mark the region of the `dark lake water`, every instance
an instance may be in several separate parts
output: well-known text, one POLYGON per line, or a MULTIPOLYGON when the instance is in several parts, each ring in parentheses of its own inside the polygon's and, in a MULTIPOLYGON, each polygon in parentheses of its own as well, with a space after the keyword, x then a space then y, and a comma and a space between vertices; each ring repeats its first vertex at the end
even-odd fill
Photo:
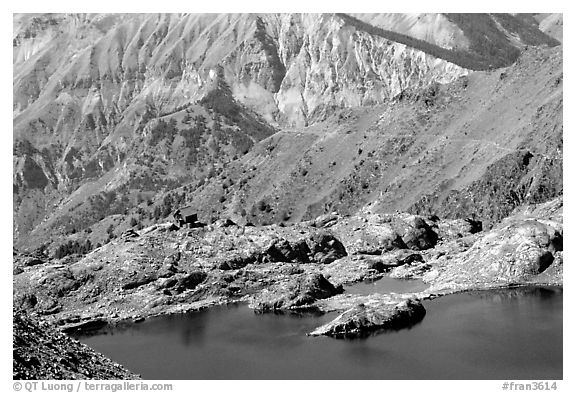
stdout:
POLYGON ((307 337, 306 333, 334 318, 336 314, 317 316, 276 315, 270 314, 258 315, 244 305, 224 306, 193 313, 153 318, 140 323, 104 330, 95 335, 79 338, 85 343, 147 379, 533 379, 562 379, 562 288, 525 288, 496 291, 456 294, 425 302, 427 314, 423 321, 409 329, 395 332, 386 332, 363 339, 341 340, 325 337, 307 337))

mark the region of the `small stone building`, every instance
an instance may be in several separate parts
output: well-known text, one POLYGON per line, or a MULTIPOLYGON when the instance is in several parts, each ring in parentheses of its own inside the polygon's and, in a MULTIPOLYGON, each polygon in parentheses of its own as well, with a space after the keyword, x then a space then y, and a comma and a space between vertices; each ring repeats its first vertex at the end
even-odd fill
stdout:
POLYGON ((180 209, 178 209, 173 213, 174 223, 179 226, 189 225, 194 227, 198 222, 198 216, 195 210, 191 206, 187 206, 180 209))

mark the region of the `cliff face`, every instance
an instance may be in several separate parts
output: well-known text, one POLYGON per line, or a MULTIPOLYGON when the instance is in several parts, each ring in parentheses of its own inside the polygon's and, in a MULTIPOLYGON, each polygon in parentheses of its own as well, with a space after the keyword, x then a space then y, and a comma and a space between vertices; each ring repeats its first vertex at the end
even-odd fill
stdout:
POLYGON ((416 49, 361 30, 337 16, 317 15, 282 15, 280 19, 278 40, 279 44, 279 54, 286 67, 286 74, 275 97, 279 110, 291 125, 302 125, 317 120, 323 120, 336 108, 347 108, 386 102, 406 89, 427 86, 435 82, 448 83, 469 72, 465 69, 416 49))

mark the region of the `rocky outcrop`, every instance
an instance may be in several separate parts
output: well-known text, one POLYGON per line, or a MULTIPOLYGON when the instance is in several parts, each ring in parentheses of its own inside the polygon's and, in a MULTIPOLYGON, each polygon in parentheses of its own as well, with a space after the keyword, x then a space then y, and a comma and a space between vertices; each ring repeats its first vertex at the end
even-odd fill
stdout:
POLYGON ((310 263, 311 250, 305 240, 301 240, 293 244, 293 245, 285 239, 281 239, 272 243, 265 252, 265 256, 261 259, 273 262, 282 262, 305 263, 310 263))
POLYGON ((161 224, 139 231, 138 236, 120 237, 82 257, 78 256, 68 261, 43 259, 44 263, 29 266, 25 263, 30 256, 16 254, 14 282, 14 304, 32 313, 42 314, 62 327, 76 328, 78 323, 103 320, 113 323, 118 320, 149 317, 155 315, 197 309, 209 304, 249 300, 265 289, 283 285, 290 288, 292 297, 284 302, 289 306, 309 304, 316 299, 339 291, 323 275, 324 271, 333 276, 338 284, 354 281, 369 274, 370 270, 365 264, 358 264, 352 269, 342 268, 348 264, 339 262, 347 256, 344 247, 336 237, 325 229, 318 229, 304 223, 284 228, 274 225, 262 227, 245 227, 241 234, 237 226, 212 226, 194 229, 162 230, 167 225, 161 224))
POLYGON ((87 346, 71 338, 47 323, 30 317, 21 312, 15 312, 13 316, 13 378, 17 380, 33 380, 50 379, 54 380, 93 379, 139 379, 139 376, 132 373, 123 367, 93 350, 87 346))
POLYGON ((94 319, 90 319, 85 321, 69 323, 61 327, 62 331, 69 334, 73 333, 88 332, 86 331, 97 330, 105 326, 109 323, 105 320, 100 318, 96 318, 94 319))
POLYGON ((304 274, 287 281, 279 282, 268 289, 266 289, 261 292, 251 300, 250 307, 259 312, 268 312, 294 310, 303 309, 310 305, 317 300, 327 298, 343 292, 342 286, 335 287, 320 274, 314 274, 308 275, 304 274))
POLYGON ((313 336, 325 335, 337 338, 351 338, 362 337, 379 330, 395 330, 412 326, 422 320, 426 313, 425 308, 419 300, 408 299, 403 301, 397 302, 390 301, 387 297, 366 303, 360 303, 347 310, 332 321, 324 325, 319 327, 309 334, 313 336))
POLYGON ((408 279, 419 278, 423 276, 430 268, 430 264, 426 263, 421 258, 419 262, 409 264, 405 264, 394 268, 390 270, 390 277, 398 279, 408 279))
POLYGON ((330 233, 321 231, 315 232, 308 238, 301 238, 290 241, 284 238, 274 238, 268 247, 253 252, 248 255, 239 255, 224 260, 219 264, 219 268, 223 270, 233 270, 242 268, 249 264, 260 263, 316 263, 329 264, 336 260, 348 255, 342 243, 330 233))
POLYGON ((483 226, 481 221, 470 219, 452 219, 454 220, 445 219, 435 224, 435 225, 439 240, 449 241, 482 231, 483 226))
POLYGON ((431 268, 423 276, 424 280, 431 283, 434 291, 463 288, 469 289, 533 281, 552 266, 558 257, 559 261, 553 268, 554 273, 548 272, 546 274, 552 282, 557 282, 562 275, 563 228, 562 221, 562 199, 556 199, 535 208, 520 210, 505 220, 483 236, 472 238, 472 244, 463 251, 448 253, 439 257, 432 263, 431 268))
POLYGON ((437 225, 431 220, 427 221, 424 217, 400 213, 392 214, 368 214, 366 218, 352 217, 337 223, 332 229, 335 234, 344 239, 346 248, 353 254, 368 255, 384 255, 397 250, 409 249, 417 251, 433 248, 439 240, 437 225))

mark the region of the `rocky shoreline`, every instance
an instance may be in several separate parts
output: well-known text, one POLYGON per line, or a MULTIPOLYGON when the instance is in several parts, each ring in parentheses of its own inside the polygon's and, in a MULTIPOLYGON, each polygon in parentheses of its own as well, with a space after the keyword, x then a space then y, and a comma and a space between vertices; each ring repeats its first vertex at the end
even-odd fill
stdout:
POLYGON ((21 312, 14 312, 13 317, 13 378, 20 380, 57 379, 140 379, 140 376, 133 373, 90 348, 56 329, 44 321, 28 316, 21 312))

